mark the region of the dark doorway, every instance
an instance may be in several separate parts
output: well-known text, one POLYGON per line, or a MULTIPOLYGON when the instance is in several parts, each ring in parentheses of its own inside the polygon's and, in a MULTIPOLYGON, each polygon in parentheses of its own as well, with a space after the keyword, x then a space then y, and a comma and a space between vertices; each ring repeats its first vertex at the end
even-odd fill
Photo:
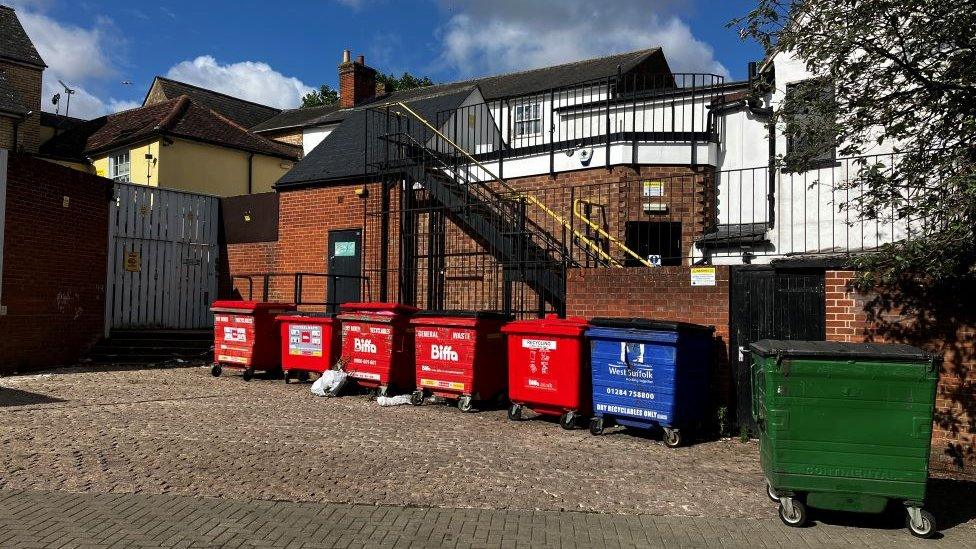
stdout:
POLYGON ((342 303, 361 301, 362 291, 362 231, 358 229, 330 231, 328 239, 328 273, 333 276, 329 277, 328 297, 330 312, 335 312, 342 303))
POLYGON ((739 427, 747 426, 754 434, 755 428, 751 415, 751 402, 752 394, 749 355, 743 351, 748 349, 749 344, 763 339, 808 340, 824 340, 826 331, 824 273, 823 269, 775 269, 767 267, 742 267, 732 270, 730 304, 730 343, 736 388, 736 416, 739 427))
MULTIPOLYGON (((626 246, 643 258, 648 260, 652 263, 668 266, 682 265, 682 247, 681 243, 682 231, 682 224, 678 222, 662 222, 628 221, 625 225, 625 232, 626 246)), ((626 257, 625 266, 643 266, 642 262, 632 257, 626 257)))

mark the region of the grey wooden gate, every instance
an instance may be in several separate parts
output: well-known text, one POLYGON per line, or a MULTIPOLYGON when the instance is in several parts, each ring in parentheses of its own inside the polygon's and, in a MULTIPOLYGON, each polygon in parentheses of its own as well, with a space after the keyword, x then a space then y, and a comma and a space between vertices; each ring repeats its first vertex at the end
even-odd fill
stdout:
POLYGON ((106 293, 106 336, 111 329, 157 328, 176 329, 196 329, 213 326, 208 304, 216 297, 217 287, 219 199, 213 196, 128 184, 116 183, 109 217, 109 252, 106 293))

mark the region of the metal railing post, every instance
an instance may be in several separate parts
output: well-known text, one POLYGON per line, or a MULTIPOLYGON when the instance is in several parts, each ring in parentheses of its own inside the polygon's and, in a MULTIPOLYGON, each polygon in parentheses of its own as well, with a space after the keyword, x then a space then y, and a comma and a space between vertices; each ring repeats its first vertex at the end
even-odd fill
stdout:
POLYGON ((610 159, 611 151, 611 137, 610 118, 611 84, 611 78, 608 74, 606 82, 605 113, 605 163, 607 170, 611 169, 611 163, 610 159))

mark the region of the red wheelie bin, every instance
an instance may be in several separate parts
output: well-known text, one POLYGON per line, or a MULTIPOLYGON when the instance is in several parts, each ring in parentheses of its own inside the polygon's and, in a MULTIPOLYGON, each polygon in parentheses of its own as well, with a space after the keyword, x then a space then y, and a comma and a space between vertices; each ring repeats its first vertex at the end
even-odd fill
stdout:
POLYGON ((515 321, 506 325, 502 330, 507 336, 509 379, 508 388, 511 405, 508 412, 509 420, 521 420, 523 408, 528 408, 541 415, 558 416, 560 425, 565 429, 575 429, 582 419, 591 416, 591 382, 588 344, 584 334, 588 326, 586 319, 578 318, 561 319, 552 314, 543 319, 515 321))
POLYGON ((347 303, 341 305, 339 318, 342 328, 342 354, 340 361, 350 380, 363 387, 376 390, 380 396, 413 391, 415 382, 414 341, 409 321, 418 308, 406 305, 393 303, 347 303))
POLYGON ((299 381, 307 381, 310 373, 320 374, 332 367, 339 357, 341 346, 340 330, 334 313, 291 311, 277 317, 277 321, 280 325, 281 343, 281 364, 285 383, 289 383, 292 373, 296 373, 299 381))
POLYGON ((502 401, 506 395, 507 373, 505 345, 501 328, 510 317, 504 314, 484 311, 423 311, 415 315, 411 321, 414 331, 416 358, 416 389, 411 398, 411 404, 421 405, 429 394, 456 401, 459 409, 465 412, 472 411, 474 401, 483 406, 502 401))
POLYGON ((214 363, 211 370, 213 376, 220 376, 223 367, 242 369, 244 381, 250 381, 256 371, 275 372, 280 371, 280 334, 275 323, 275 316, 294 308, 294 304, 235 300, 219 300, 212 304, 211 310, 214 314, 214 363))

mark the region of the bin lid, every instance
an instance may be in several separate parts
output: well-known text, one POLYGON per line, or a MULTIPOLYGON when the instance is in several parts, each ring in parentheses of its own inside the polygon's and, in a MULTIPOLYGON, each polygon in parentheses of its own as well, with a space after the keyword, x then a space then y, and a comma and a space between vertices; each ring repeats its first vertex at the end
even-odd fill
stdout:
POLYGON ((338 314, 327 312, 321 312, 303 311, 291 310, 283 313, 277 316, 275 320, 282 321, 293 321, 300 322, 306 320, 318 321, 333 320, 338 314))
POLYGON ((906 362, 929 362, 933 359, 933 355, 915 347, 906 344, 886 343, 860 343, 817 341, 764 340, 750 344, 750 351, 764 357, 775 356, 806 358, 866 359, 879 361, 906 362))
POLYGON ((599 317, 591 320, 590 324, 597 327, 614 328, 634 329, 639 330, 662 331, 678 332, 685 331, 700 331, 710 333, 714 332, 714 326, 709 326, 691 323, 677 321, 659 320, 643 318, 619 318, 599 317))
POLYGON ((269 302, 255 301, 232 300, 217 300, 212 303, 211 308, 211 312, 254 312, 272 310, 279 310, 288 311, 296 306, 292 303, 269 302))
POLYGON ((514 321, 509 323, 502 327, 502 331, 507 334, 533 334, 548 335, 581 336, 589 326, 586 318, 578 317, 560 318, 556 315, 550 314, 542 319, 530 319, 514 321))
POLYGON ((375 302, 356 302, 352 303, 345 303, 340 306, 341 312, 365 312, 410 315, 418 311, 418 307, 397 303, 375 302))
POLYGON ((476 319, 511 320, 513 316, 502 312, 492 311, 453 310, 424 310, 417 312, 414 316, 415 318, 419 317, 423 318, 438 317, 476 319))

